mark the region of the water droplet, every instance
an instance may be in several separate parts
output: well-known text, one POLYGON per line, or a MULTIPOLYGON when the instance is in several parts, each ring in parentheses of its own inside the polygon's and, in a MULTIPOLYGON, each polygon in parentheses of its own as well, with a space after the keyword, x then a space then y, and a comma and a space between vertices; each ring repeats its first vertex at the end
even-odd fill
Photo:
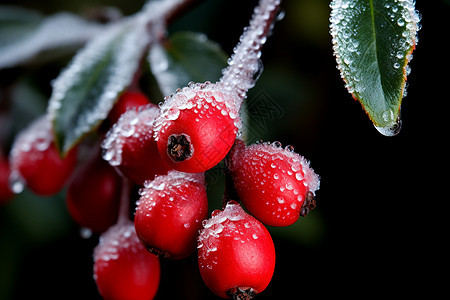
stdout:
POLYGON ((285 148, 286 150, 290 152, 294 152, 295 151, 294 146, 290 145, 287 145, 285 148))
POLYGON ((81 228, 80 230, 80 234, 81 238, 85 239, 89 239, 92 235, 93 233, 91 229, 87 228, 81 228))
POLYGON ((382 134, 385 136, 394 136, 398 134, 400 132, 402 125, 401 117, 399 116, 396 121, 392 123, 387 126, 378 126, 374 125, 377 130, 382 134))
POLYGON ((9 183, 10 187, 12 191, 16 194, 18 194, 22 192, 24 190, 25 186, 25 182, 21 175, 17 172, 19 171, 14 171, 10 174, 9 183))

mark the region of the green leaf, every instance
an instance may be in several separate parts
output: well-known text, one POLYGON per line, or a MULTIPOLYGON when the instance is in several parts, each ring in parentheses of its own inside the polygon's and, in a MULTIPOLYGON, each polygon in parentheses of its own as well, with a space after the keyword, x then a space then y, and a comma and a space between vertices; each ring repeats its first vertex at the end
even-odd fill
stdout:
POLYGON ((152 49, 149 55, 149 60, 152 72, 157 80, 161 90, 165 96, 172 94, 177 89, 186 86, 190 81, 199 82, 209 81, 214 82, 220 79, 221 75, 221 71, 227 64, 227 56, 217 44, 207 39, 206 35, 189 32, 180 32, 172 35, 164 45, 155 45, 152 49))
POLYGON ((400 114, 401 101, 404 95, 406 78, 410 70, 408 64, 412 56, 411 54, 417 42, 418 23, 420 18, 414 7, 415 0, 333 0, 331 4, 331 32, 333 39, 333 47, 339 69, 349 92, 360 102, 377 129, 384 135, 394 135, 399 132, 401 123, 400 114))
POLYGON ((107 116, 110 110, 119 96, 130 84, 150 41, 150 36, 146 30, 145 23, 136 18, 125 20, 121 23, 112 26, 89 43, 75 56, 69 65, 54 82, 48 110, 51 115, 57 144, 64 154, 78 143, 86 134, 96 129, 107 116))
POLYGON ((0 6, 0 69, 12 67, 19 65, 34 59, 46 59, 58 57, 81 46, 87 41, 100 32, 104 26, 99 24, 87 21, 75 15, 67 13, 59 13, 45 18, 37 12, 12 6, 0 6))

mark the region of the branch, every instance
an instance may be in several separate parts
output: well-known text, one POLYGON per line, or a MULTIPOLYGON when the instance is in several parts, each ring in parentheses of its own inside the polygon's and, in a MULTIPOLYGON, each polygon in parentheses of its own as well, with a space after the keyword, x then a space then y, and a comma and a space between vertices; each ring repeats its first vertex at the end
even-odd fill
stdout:
POLYGON ((281 0, 260 0, 259 4, 255 9, 249 27, 245 28, 243 34, 241 35, 239 44, 234 48, 234 53, 229 61, 229 66, 223 71, 223 75, 220 81, 227 89, 236 91, 242 100, 246 98, 247 91, 254 86, 256 80, 255 75, 259 74, 262 68, 260 60, 261 53, 261 49, 273 27, 273 24, 276 19, 281 0))

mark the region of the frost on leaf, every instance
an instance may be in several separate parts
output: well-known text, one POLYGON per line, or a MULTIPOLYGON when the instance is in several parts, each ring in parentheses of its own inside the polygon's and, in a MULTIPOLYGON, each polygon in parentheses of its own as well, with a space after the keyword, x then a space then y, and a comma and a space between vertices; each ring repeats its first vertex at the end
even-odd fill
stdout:
POLYGON ((130 84, 137 69, 144 52, 150 41, 145 25, 140 18, 131 18, 107 28, 103 33, 93 40, 75 56, 70 64, 53 83, 53 90, 50 100, 48 110, 52 119, 59 147, 65 152, 69 150, 86 134, 95 128, 105 119, 120 93, 124 91, 130 84))
POLYGON ((415 0, 375 0, 371 1, 355 0, 335 0, 331 2, 330 32, 332 36, 333 48, 339 70, 348 90, 362 105, 377 129, 384 135, 394 135, 398 133, 401 125, 400 112, 401 101, 405 93, 406 76, 411 72, 408 63, 412 57, 412 53, 418 41, 417 35, 420 17, 415 9, 415 0))
POLYGON ((72 50, 76 47, 80 46, 98 34, 103 30, 104 25, 89 22, 75 15, 68 13, 60 13, 44 18, 36 12, 9 6, 0 8, 0 69, 12 67, 28 61, 44 51, 52 51, 52 55, 58 50, 72 50))

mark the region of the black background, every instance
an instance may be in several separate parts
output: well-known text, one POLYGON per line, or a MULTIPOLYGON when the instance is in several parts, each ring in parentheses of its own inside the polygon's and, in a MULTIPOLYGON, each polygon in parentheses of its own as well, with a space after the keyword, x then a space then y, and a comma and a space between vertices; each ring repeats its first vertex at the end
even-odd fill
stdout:
MULTIPOLYGON (((396 137, 384 137, 376 131, 359 104, 347 92, 336 68, 328 32, 328 16, 321 14, 314 16, 319 19, 305 24, 321 24, 311 38, 307 29, 297 32, 291 26, 297 22, 291 18, 305 17, 307 13, 290 13, 294 0, 286 0, 283 4, 286 14, 285 19, 276 24, 274 32, 263 49, 264 71, 256 86, 249 95, 249 101, 263 91, 275 100, 285 112, 262 137, 293 145, 295 149, 310 160, 313 168, 321 177, 321 187, 318 193, 318 208, 311 213, 319 215, 323 229, 320 238, 312 243, 293 242, 288 238, 273 236, 277 253, 277 264, 273 279, 267 290, 258 297, 264 299, 307 299, 325 296, 363 299, 372 296, 403 297, 425 293, 428 297, 442 287, 439 278, 445 274, 444 257, 440 255, 448 235, 445 203, 450 199, 442 187, 448 179, 446 152, 446 105, 449 98, 446 91, 448 75, 446 22, 450 5, 444 1, 418 1, 416 6, 422 16, 419 40, 411 65, 412 71, 408 79, 408 94, 402 105, 403 128, 396 137), (277 87, 294 81, 292 75, 301 79, 298 96, 289 92, 287 99, 278 99, 277 87), (298 98, 304 111, 297 114, 293 109, 298 98), (281 66, 289 66, 284 73, 277 68, 281 66), (277 71, 283 73, 286 77, 276 78, 277 71)), ((50 299, 99 299, 92 276, 92 249, 97 243, 96 238, 84 240, 79 237, 77 228, 73 225, 66 235, 50 242, 33 247, 10 272, 7 282, 12 286, 12 299, 39 297, 50 299)), ((173 31, 185 28, 206 32, 211 39, 218 42, 227 53, 231 52, 250 16, 256 1, 234 1, 219 1, 217 5, 209 6, 209 1, 192 11, 197 14, 210 12, 212 16, 205 16, 207 27, 201 23, 190 23, 194 17, 188 15, 170 27, 173 31)), ((195 255, 182 261, 162 261, 163 275, 157 299, 214 299, 214 295, 205 288, 199 277, 195 255)), ((42 2, 25 4, 49 13, 57 9, 42 2)), ((327 1, 317 1, 321 10, 329 13, 327 1)), ((0 208, 0 216, 7 219, 7 209, 0 208)), ((116 1, 126 11, 132 7, 116 1)), ((138 10, 140 2, 132 3, 138 10)))

